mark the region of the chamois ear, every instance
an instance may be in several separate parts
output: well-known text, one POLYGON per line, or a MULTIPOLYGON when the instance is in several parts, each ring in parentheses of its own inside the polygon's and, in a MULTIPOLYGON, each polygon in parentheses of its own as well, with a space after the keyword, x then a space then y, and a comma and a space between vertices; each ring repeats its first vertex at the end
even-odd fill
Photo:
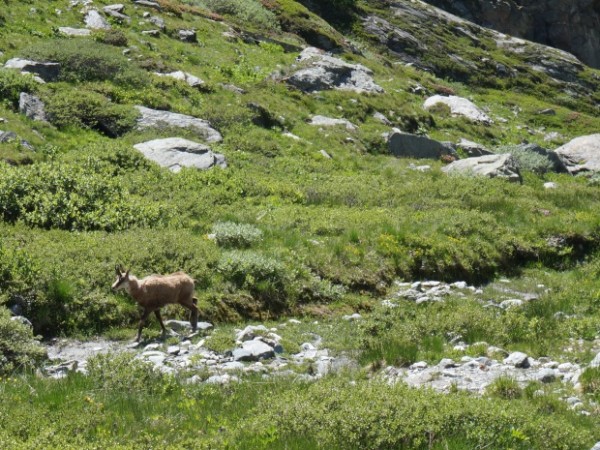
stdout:
POLYGON ((128 269, 125 274, 126 279, 129 275, 130 269, 128 269))
POLYGON ((115 271, 117 275, 120 275, 120 266, 117 264, 115 267, 115 271))

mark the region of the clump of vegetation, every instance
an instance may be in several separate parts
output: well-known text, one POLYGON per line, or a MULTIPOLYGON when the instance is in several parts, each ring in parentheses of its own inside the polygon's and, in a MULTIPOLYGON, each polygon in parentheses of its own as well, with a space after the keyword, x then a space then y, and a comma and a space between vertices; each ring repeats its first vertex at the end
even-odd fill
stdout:
POLYGON ((54 163, 41 163, 33 166, 16 168, 0 164, 0 214, 4 221, 13 222, 21 221, 31 226, 49 229, 54 228, 69 230, 104 230, 111 231, 125 229, 133 225, 141 225, 154 223, 162 217, 158 209, 137 204, 133 201, 118 179, 110 179, 100 174, 90 171, 90 167, 72 166, 68 167, 54 163))
POLYGON ((34 368, 38 364, 43 360, 46 355, 45 349, 40 345, 38 340, 34 336, 31 327, 16 320, 12 320, 10 313, 6 308, 0 306, 0 375, 4 375, 9 374, 16 370, 22 371, 34 368))
POLYGON ((276 16, 262 5, 260 1, 256 0, 236 0, 225 2, 218 0, 186 0, 186 3, 208 9, 212 12, 221 15, 229 17, 240 22, 250 24, 258 29, 272 31, 276 31, 280 30, 279 24, 276 16))
POLYGON ((71 126, 78 126, 97 130, 110 137, 117 137, 131 130, 135 125, 138 114, 132 106, 115 104, 101 94, 85 90, 61 90, 47 99, 46 110, 49 120, 59 128, 65 128, 71 126))
POLYGON ((213 225, 212 232, 214 235, 215 240, 219 245, 225 247, 246 248, 261 241, 263 236, 263 231, 250 224, 242 224, 231 222, 220 222, 213 225))
POLYGON ((19 103, 20 92, 33 92, 37 89, 37 84, 33 79, 33 77, 21 74, 18 71, 9 69, 0 69, 0 100, 7 103, 13 108, 17 108, 19 103))
POLYGON ((510 153, 515 157, 521 170, 528 171, 540 175, 552 172, 554 169, 554 164, 549 156, 535 152, 521 146, 501 146, 495 150, 498 153, 510 153))
POLYGON ((120 85, 143 86, 149 82, 149 76, 124 56, 115 50, 113 46, 91 40, 81 39, 62 39, 58 42, 47 40, 23 50, 22 56, 38 60, 58 62, 61 66, 60 80, 71 82, 83 82, 108 80, 120 85))

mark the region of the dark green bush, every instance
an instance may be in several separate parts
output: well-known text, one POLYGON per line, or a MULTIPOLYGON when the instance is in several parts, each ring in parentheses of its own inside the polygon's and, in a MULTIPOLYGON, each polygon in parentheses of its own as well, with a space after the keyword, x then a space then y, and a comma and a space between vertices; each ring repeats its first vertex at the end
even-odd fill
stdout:
POLYGON ((140 86, 146 85, 150 80, 147 74, 124 56, 113 46, 90 40, 82 39, 62 39, 58 42, 54 41, 44 41, 28 48, 23 51, 23 56, 34 59, 57 62, 61 64, 61 71, 60 80, 71 82, 98 81, 107 80, 119 85, 140 86))
POLYGON ((19 103, 19 97, 21 92, 31 92, 35 91, 37 84, 31 76, 24 75, 15 70, 4 69, 0 69, 0 101, 7 101, 12 108, 17 108, 19 103))
POLYGON ((44 358, 46 354, 45 350, 34 337, 31 328, 27 325, 23 324, 17 320, 12 320, 9 312, 6 308, 0 307, 0 374, 6 374, 16 370, 28 369, 33 367, 37 364, 44 358))
POLYGON ((58 228, 68 230, 121 230, 133 225, 141 225, 154 223, 161 218, 161 214, 157 208, 139 205, 133 202, 119 180, 105 174, 93 172, 90 167, 60 165, 56 163, 42 163, 36 165, 18 168, 0 164, 0 216, 6 221, 12 222, 21 221, 31 226, 46 228, 58 228))
POLYGON ((63 128, 74 125, 94 129, 99 131, 110 137, 117 137, 125 133, 133 128, 138 114, 135 109, 129 106, 111 103, 108 99, 101 95, 93 92, 80 90, 59 91, 47 100, 46 109, 49 120, 59 128, 63 128))
POLYGON ((100 42, 108 45, 120 47, 124 47, 128 45, 128 40, 126 35, 121 30, 113 29, 103 31, 98 34, 97 39, 100 42))
POLYGON ((262 238, 263 234, 261 230, 249 224, 241 224, 230 222, 220 222, 213 225, 212 232, 214 235, 216 242, 221 246, 227 247, 244 248, 249 247, 253 244, 259 242, 262 238))

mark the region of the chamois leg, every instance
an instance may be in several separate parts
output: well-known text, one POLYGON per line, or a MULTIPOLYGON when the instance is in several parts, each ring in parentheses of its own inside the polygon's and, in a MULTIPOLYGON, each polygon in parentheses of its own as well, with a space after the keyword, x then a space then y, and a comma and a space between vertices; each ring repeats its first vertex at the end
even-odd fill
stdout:
POLYGON ((190 300, 182 302, 181 301, 181 305, 190 310, 191 313, 190 318, 190 323, 192 327, 192 331, 195 332, 197 329, 198 317, 199 311, 196 305, 197 301, 197 297, 196 299, 195 297, 190 300))
POLYGON ((156 317, 158 320, 162 330, 163 336, 166 336, 167 332, 167 331, 163 322, 162 317, 160 313, 160 310, 155 310, 154 312, 156 317))
POLYGON ((140 343, 142 330, 149 315, 151 311, 145 308, 140 319, 137 338, 136 341, 140 343))

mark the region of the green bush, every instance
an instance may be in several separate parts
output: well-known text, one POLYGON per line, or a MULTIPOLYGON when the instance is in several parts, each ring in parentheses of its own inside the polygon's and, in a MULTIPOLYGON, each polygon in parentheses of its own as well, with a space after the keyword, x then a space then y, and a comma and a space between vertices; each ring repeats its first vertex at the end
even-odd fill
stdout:
POLYGON ((535 152, 526 150, 519 146, 501 146, 496 149, 496 153, 509 153, 515 157, 518 162, 520 169, 538 174, 543 174, 551 172, 554 170, 554 164, 549 157, 535 152))
POLYGON ((6 308, 0 307, 0 374, 6 374, 16 370, 29 369, 34 367, 44 358, 46 354, 45 350, 34 337, 30 327, 16 320, 12 320, 9 312, 6 308))
POLYGON ((33 92, 36 90, 37 84, 31 76, 27 76, 18 72, 17 70, 7 69, 0 69, 0 100, 8 102, 12 108, 18 108, 20 93, 23 92, 33 92))
POLYGON ((128 40, 126 35, 121 30, 113 29, 105 30, 99 33, 96 38, 100 42, 109 45, 113 46, 122 47, 126 47, 128 44, 128 40))
POLYGON ((361 380, 344 384, 344 380, 335 378, 304 386, 298 386, 274 397, 263 398, 256 410, 262 413, 248 420, 245 433, 264 438, 271 432, 278 443, 291 442, 309 434, 316 442, 309 448, 338 449, 414 449, 451 448, 540 449, 573 449, 588 448, 593 441, 595 432, 574 425, 575 413, 571 416, 547 414, 522 400, 478 399, 466 394, 442 394, 424 389, 415 389, 399 383, 392 386, 375 380, 361 380))
POLYGON ((161 219, 161 212, 154 206, 143 206, 132 201, 120 180, 101 173, 96 173, 88 166, 67 166, 52 162, 17 168, 0 164, 0 217, 9 222, 22 221, 31 226, 46 228, 58 228, 68 230, 121 230, 131 226, 155 223, 161 219))
POLYGON ((100 81, 107 80, 119 85, 138 86, 143 86, 149 83, 149 76, 112 46, 91 40, 81 39, 60 39, 60 41, 44 41, 28 48, 23 51, 23 56, 34 59, 57 62, 61 64, 60 80, 71 82, 100 81))
POLYGON ((233 0, 225 2, 218 0, 187 0, 186 3, 205 8, 215 13, 230 16, 239 21, 259 29, 274 31, 279 29, 279 24, 274 13, 265 8, 259 0, 233 0))
POLYGON ((97 130, 110 137, 117 137, 129 131, 134 127, 138 114, 134 108, 124 105, 114 104, 101 94, 88 91, 71 89, 64 91, 60 91, 46 100, 46 111, 50 122, 60 128, 65 128, 73 125, 97 130))
POLYGON ((226 247, 245 248, 261 241, 263 234, 261 230, 249 224, 241 224, 230 222, 220 222, 213 225, 212 232, 214 234, 216 242, 221 246, 226 247))
POLYGON ((594 367, 596 368, 588 367, 582 374, 579 380, 583 388, 583 392, 590 394, 598 400, 600 400, 600 367, 594 367))
POLYGON ((109 393, 114 392, 144 394, 166 394, 178 384, 172 378, 153 370, 152 364, 135 358, 135 354, 130 352, 122 352, 115 354, 100 354, 89 359, 87 366, 88 376, 98 390, 109 393))

